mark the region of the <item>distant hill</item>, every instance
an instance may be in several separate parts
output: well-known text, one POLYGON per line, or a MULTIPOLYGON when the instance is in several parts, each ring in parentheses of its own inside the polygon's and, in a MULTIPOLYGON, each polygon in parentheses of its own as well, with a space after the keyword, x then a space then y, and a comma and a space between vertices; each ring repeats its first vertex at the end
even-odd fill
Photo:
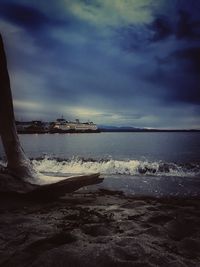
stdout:
POLYGON ((121 126, 123 127, 117 126, 99 125, 98 126, 99 130, 102 132, 200 132, 200 129, 154 129, 140 128, 128 126, 121 126))
POLYGON ((140 128, 125 126, 122 127, 118 126, 112 126, 100 125, 98 126, 101 132, 131 132, 144 131, 144 129, 140 128))

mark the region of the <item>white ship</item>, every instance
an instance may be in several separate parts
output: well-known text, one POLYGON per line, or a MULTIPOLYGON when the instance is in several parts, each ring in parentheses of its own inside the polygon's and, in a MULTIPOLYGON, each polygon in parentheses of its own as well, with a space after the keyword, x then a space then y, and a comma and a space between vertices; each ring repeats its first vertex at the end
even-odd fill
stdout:
POLYGON ((52 131, 65 132, 69 131, 70 132, 74 131, 75 132, 98 132, 99 130, 97 126, 97 125, 92 122, 83 122, 85 123, 80 122, 77 118, 75 122, 67 121, 63 118, 59 118, 61 119, 57 119, 52 128, 52 131))

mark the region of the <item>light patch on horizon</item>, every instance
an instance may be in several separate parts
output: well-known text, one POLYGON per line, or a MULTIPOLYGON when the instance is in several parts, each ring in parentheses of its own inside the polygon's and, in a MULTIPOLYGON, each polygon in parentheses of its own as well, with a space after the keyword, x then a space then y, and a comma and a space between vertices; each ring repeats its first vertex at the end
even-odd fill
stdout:
POLYGON ((41 108, 43 106, 40 103, 36 102, 31 102, 19 100, 14 99, 16 100, 13 100, 14 109, 15 108, 25 109, 29 111, 30 110, 37 110, 41 108))
POLYGON ((80 116, 82 117, 89 116, 93 115, 91 116, 101 116, 102 114, 102 113, 97 111, 94 109, 82 107, 74 107, 67 109, 72 113, 76 115, 74 116, 80 116))

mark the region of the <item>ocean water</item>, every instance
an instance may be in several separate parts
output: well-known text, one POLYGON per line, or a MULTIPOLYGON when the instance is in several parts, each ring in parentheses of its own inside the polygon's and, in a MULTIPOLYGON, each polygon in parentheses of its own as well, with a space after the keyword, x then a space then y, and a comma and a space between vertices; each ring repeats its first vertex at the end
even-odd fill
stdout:
MULTIPOLYGON (((170 195, 193 196, 200 195, 200 133, 175 133, 171 132, 167 133, 106 133, 84 134, 47 134, 41 135, 37 134, 29 135, 20 135, 20 139, 23 147, 26 153, 31 159, 33 164, 38 171, 55 177, 78 174, 100 172, 102 177, 105 177, 104 182, 100 185, 94 188, 101 187, 117 190, 122 190, 131 194, 141 195, 152 195, 157 196, 170 195)), ((3 162, 4 156, 2 146, 0 146, 1 157, 3 162)))

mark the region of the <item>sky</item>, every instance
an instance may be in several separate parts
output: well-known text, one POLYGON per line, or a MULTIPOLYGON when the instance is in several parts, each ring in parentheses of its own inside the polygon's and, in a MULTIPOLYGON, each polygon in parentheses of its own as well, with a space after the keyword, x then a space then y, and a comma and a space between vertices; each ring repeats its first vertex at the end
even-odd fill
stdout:
POLYGON ((51 121, 63 115, 68 121, 78 118, 82 121, 92 121, 100 125, 126 126, 171 129, 200 129, 200 0, 55 0, 1 0, 0 7, 0 31, 4 39, 11 82, 16 120, 36 120, 51 121))

